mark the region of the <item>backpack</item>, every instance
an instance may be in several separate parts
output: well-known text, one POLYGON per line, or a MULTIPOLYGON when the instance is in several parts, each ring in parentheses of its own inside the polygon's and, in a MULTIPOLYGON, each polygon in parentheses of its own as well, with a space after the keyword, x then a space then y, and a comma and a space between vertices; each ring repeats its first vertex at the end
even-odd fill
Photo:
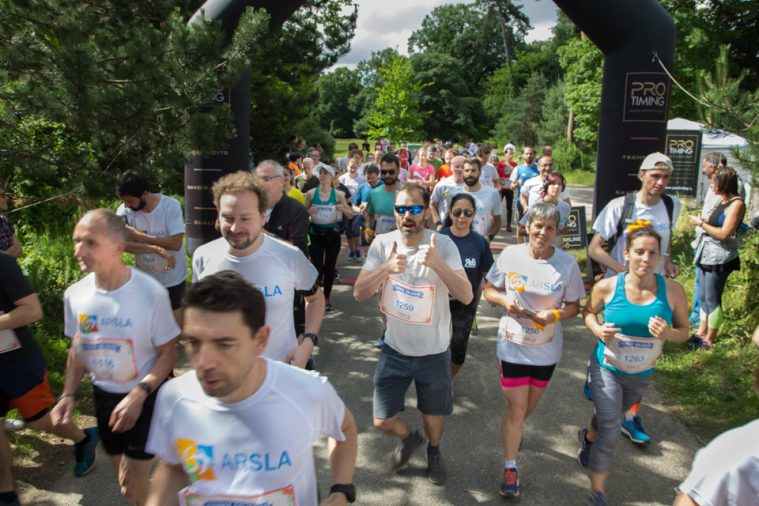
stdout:
MULTIPOLYGON (((625 228, 634 215, 637 191, 635 192, 630 192, 625 195, 622 212, 615 235, 609 238, 604 244, 604 249, 610 254, 618 241, 623 235, 625 228)), ((587 281, 589 285, 593 285, 596 280, 605 275, 607 269, 603 266, 591 258, 589 254, 587 256, 587 281)), ((674 209, 674 201, 671 196, 663 193, 661 197, 666 209, 671 228, 674 229, 673 217, 674 209)))

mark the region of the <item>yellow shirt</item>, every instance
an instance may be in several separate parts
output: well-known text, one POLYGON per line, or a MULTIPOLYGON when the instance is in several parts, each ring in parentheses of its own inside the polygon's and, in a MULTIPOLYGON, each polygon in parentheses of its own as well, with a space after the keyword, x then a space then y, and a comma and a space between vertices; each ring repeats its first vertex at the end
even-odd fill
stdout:
POLYGON ((306 205, 306 201, 304 196, 303 193, 293 186, 287 193, 288 196, 296 200, 305 206, 306 205))

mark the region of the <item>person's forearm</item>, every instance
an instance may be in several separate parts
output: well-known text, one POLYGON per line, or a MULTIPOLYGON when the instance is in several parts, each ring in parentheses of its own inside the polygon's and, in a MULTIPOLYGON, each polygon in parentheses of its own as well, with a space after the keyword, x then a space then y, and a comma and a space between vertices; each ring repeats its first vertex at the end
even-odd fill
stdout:
POLYGON ((575 302, 565 303, 564 307, 557 310, 559 315, 558 320, 566 320, 571 318, 575 316, 579 313, 580 307, 579 302, 575 302))
POLYGON ((441 222, 440 221, 440 214, 436 203, 431 201, 430 203, 430 207, 431 219, 434 225, 436 225, 441 222))
POLYGON ((76 355, 76 352, 73 343, 68 353, 64 380, 63 391, 61 395, 73 396, 76 392, 83 376, 85 372, 85 367, 79 360, 76 355))
POLYGON ((606 268, 614 270, 616 272, 625 272, 628 268, 624 265, 619 263, 612 258, 600 245, 596 245, 592 242, 588 249, 588 253, 592 259, 606 268))
POLYGON ((358 302, 362 302, 371 298, 378 290, 382 283, 388 275, 388 271, 383 264, 376 270, 371 272, 362 270, 354 286, 354 297, 358 302))
POLYGON ((519 201, 523 209, 526 210, 528 209, 528 201, 524 194, 520 194, 519 199, 519 201))
POLYGON ((305 333, 313 333, 318 335, 322 324, 326 305, 324 295, 320 288, 316 293, 305 298, 305 333))
POLYGON ((176 364, 177 353, 176 338, 158 348, 158 357, 154 365, 148 373, 140 381, 147 383, 151 386, 153 391, 159 387, 162 382, 166 379, 176 364))
POLYGON ((501 216, 499 215, 494 215, 490 226, 489 235, 490 236, 495 236, 499 232, 501 225, 501 216))
POLYGON ((43 316, 41 307, 38 302, 37 304, 26 304, 22 306, 18 306, 9 312, 0 315, 0 330, 5 330, 14 329, 39 321, 43 316))
POLYGON ((146 506, 173 506, 179 504, 178 495, 178 491, 187 486, 188 482, 187 476, 184 472, 181 465, 170 465, 161 460, 156 469, 150 482, 148 494, 146 502, 146 506))
MULTIPOLYGON (((140 232, 135 230, 131 235, 129 243, 136 243, 156 246, 173 251, 178 251, 182 245, 184 234, 180 234, 163 237, 158 237, 148 234, 140 232)), ((143 253, 148 251, 137 251, 135 252, 143 253)))
POLYGON ((159 246, 141 242, 136 242, 130 241, 126 243, 125 251, 129 253, 136 254, 155 254, 160 255, 163 248, 159 246))
POLYGON ((358 448, 356 424, 350 411, 346 407, 342 430, 345 440, 340 443, 330 438, 330 460, 332 471, 332 484, 347 484, 352 483, 358 448))
POLYGON ((450 268, 447 263, 441 259, 441 263, 434 270, 444 283, 452 297, 463 304, 469 304, 473 299, 472 287, 463 271, 460 273, 450 268))
POLYGON ((483 294, 485 300, 493 304, 503 307, 505 307, 506 303, 506 296, 499 290, 490 285, 486 285, 483 294))

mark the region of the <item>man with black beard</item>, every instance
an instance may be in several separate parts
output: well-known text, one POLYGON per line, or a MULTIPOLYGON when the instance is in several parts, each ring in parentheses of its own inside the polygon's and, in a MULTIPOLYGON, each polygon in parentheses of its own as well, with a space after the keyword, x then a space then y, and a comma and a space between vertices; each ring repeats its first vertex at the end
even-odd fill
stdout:
POLYGON ((490 244, 501 227, 501 214, 500 195, 497 189, 491 186, 484 185, 480 182, 481 168, 481 163, 479 159, 472 157, 464 162, 464 192, 470 194, 475 199, 476 205, 476 213, 472 225, 472 229, 487 239, 490 244))
POLYGON ((386 153, 382 158, 380 164, 380 176, 384 184, 370 191, 367 201, 367 225, 364 231, 367 242, 371 242, 374 236, 392 231, 397 228, 393 207, 396 193, 399 188, 400 159, 395 155, 386 153))
POLYGON ((181 205, 175 198, 158 193, 151 193, 147 179, 135 171, 130 170, 123 173, 119 178, 117 190, 118 196, 122 201, 116 212, 126 223, 129 236, 126 245, 126 251, 135 254, 136 266, 157 280, 168 290, 172 308, 176 313, 180 306, 185 287, 186 267, 183 240, 185 228, 181 205))

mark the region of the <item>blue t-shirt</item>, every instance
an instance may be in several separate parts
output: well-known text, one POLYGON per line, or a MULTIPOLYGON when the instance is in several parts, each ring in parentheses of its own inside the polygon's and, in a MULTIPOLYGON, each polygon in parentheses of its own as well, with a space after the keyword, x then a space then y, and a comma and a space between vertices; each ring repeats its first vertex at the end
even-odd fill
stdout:
POLYGON ((387 192, 382 186, 378 186, 372 189, 367 199, 367 213, 371 215, 394 216, 394 212, 395 192, 387 192))
MULTIPOLYGON (((456 237, 448 226, 438 231, 442 234, 446 235, 451 238, 459 251, 464 269, 473 289, 473 293, 476 293, 479 286, 485 273, 489 271, 494 262, 490 247, 484 237, 474 231, 470 231, 469 235, 462 237, 456 237)), ((475 297, 472 303, 476 305, 480 301, 475 297)))
POLYGON ((372 187, 366 182, 361 184, 356 191, 356 194, 354 195, 353 202, 354 205, 359 205, 362 203, 367 202, 369 193, 375 188, 382 186, 384 184, 381 180, 376 187, 372 187))
MULTIPOLYGON (((537 167, 537 163, 533 163, 533 164, 529 166, 525 164, 521 164, 516 167, 517 173, 517 180, 521 180, 523 183, 532 178, 540 174, 537 167)), ((522 185, 520 184, 517 189, 518 195, 521 191, 522 185)))

